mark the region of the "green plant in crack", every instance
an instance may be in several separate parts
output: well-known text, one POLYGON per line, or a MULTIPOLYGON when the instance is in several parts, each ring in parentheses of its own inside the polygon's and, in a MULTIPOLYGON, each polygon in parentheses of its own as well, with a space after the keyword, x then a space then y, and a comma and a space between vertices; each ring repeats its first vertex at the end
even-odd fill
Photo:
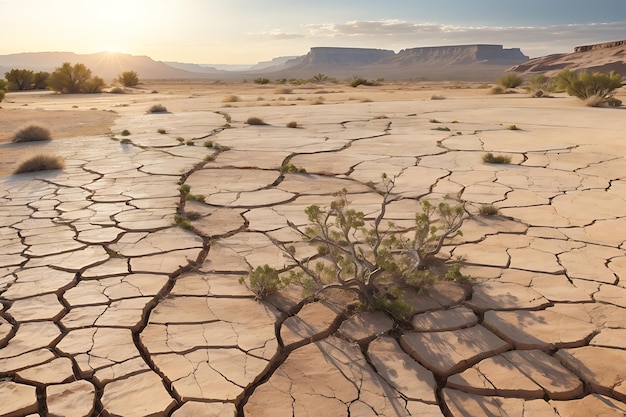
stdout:
POLYGON ((242 276, 239 279, 240 284, 244 284, 250 290, 254 293, 257 299, 262 299, 273 293, 277 292, 289 284, 290 281, 288 277, 281 277, 278 271, 266 264, 266 265, 256 267, 247 277, 242 276))
POLYGON ((175 215, 174 220, 175 224, 180 227, 184 229, 189 229, 191 228, 191 224, 188 219, 180 215, 175 215))
POLYGON ((306 169, 302 167, 298 167, 289 161, 288 163, 282 165, 280 169, 281 174, 282 173, 306 173, 306 169))

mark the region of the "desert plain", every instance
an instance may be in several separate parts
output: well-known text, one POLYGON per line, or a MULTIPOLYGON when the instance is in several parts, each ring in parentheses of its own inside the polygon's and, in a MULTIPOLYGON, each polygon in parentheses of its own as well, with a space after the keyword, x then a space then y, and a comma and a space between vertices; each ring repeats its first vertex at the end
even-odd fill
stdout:
POLYGON ((609 417, 626 415, 626 133, 624 109, 590 108, 564 94, 539 99, 522 92, 492 96, 484 86, 468 83, 387 83, 374 87, 328 84, 297 86, 151 81, 125 94, 70 95, 36 92, 7 94, 0 111, 0 416, 411 416, 609 417), (416 310, 411 322, 400 327, 382 312, 353 311, 350 296, 336 292, 304 305, 301 288, 294 284, 259 302, 238 278, 264 263, 282 270, 289 262, 276 243, 298 241, 286 221, 306 225, 305 206, 330 204, 335 192, 345 188, 354 207, 371 219, 379 213, 381 196, 367 184, 379 181, 382 172, 399 176, 385 218, 400 223, 412 221, 422 198, 438 201, 452 194, 466 203, 462 234, 442 248, 441 258, 462 261, 462 272, 472 277, 470 284, 440 281, 426 292, 409 300, 416 310), (36 152, 63 156, 65 169, 12 175, 17 164, 36 152), (48 126, 54 139, 44 143, 10 144, 11 134, 27 123, 48 126), (511 156, 509 164, 487 164, 481 159, 486 152, 511 156), (173 219, 194 212, 190 230, 179 227, 173 219), (205 201, 186 200, 179 188, 185 184, 205 201), (303 173, 280 172, 286 162, 305 169, 303 173), (498 215, 480 215, 482 205, 495 205, 498 215), (154 103, 167 107, 167 113, 147 113, 154 103), (246 125, 248 117, 260 117, 267 125, 246 125))

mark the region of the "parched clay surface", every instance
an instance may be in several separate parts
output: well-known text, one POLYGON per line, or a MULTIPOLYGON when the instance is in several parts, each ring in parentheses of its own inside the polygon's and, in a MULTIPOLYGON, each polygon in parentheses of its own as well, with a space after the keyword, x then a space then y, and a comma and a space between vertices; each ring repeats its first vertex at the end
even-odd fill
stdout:
MULTIPOLYGON (((425 100, 223 109, 221 103, 201 98, 159 95, 148 100, 168 100, 169 114, 144 114, 148 99, 117 108, 112 97, 100 104, 120 111, 113 133, 129 130, 128 142, 104 137, 57 138, 44 146, 65 159, 65 169, 0 177, 0 415, 127 416, 406 416, 453 417, 490 415, 623 416, 626 411, 626 157, 625 130, 620 110, 587 108, 562 95, 550 100, 503 96, 457 97, 434 101, 425 100), (276 243, 298 240, 286 223, 307 224, 303 209, 312 204, 327 205, 335 192, 345 188, 354 207, 375 218, 381 198, 367 183, 379 181, 381 172, 400 176, 386 218, 399 223, 411 221, 422 197, 435 201, 452 194, 466 201, 467 216, 462 235, 443 248, 442 255, 463 260, 462 272, 473 276, 472 287, 445 282, 410 300, 417 311, 410 324, 399 327, 384 312, 347 312, 351 299, 336 295, 303 305, 302 291, 293 285, 261 302, 238 280, 256 266, 267 264, 280 270, 290 265, 276 243), (486 151, 511 155, 512 164, 484 164, 481 158, 486 151), (482 204, 494 204, 501 214, 490 217, 478 214, 482 204), (255 111, 270 125, 253 126, 243 123, 255 111), (307 173, 282 173, 280 167, 289 161, 307 173), (282 127, 290 120, 298 120, 299 129, 282 127), (189 228, 178 227, 175 220, 189 219, 189 228)), ((300 242, 298 252, 315 252, 300 242)))

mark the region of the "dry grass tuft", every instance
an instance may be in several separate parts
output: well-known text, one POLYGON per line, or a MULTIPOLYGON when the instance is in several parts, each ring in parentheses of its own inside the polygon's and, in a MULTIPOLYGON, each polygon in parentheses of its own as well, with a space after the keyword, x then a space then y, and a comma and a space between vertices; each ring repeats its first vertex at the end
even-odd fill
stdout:
POLYGON ((222 102, 225 103, 239 102, 240 100, 240 98, 238 96, 234 95, 228 95, 222 99, 222 102))
POLYGON ((295 121, 291 121, 286 124, 286 127, 291 128, 296 128, 298 127, 298 123, 295 121))
POLYGON ((14 172, 16 174, 31 172, 50 170, 63 169, 64 167, 64 161, 60 156, 54 155, 42 154, 38 154, 21 163, 14 172))
POLYGON ((492 153, 488 153, 483 155, 482 159, 484 163, 499 164, 510 164, 511 162, 511 157, 507 155, 495 155, 492 153))
POLYGON ((257 117, 249 117, 246 121, 245 123, 249 125, 266 125, 268 124, 261 119, 257 117))
POLYGON ((12 142, 14 143, 36 141, 46 141, 51 139, 50 131, 48 129, 38 125, 30 125, 23 128, 16 132, 13 138, 12 142))
POLYGON ((160 104, 155 104, 149 108, 148 112, 151 113, 163 113, 167 112, 167 108, 164 106, 160 104))

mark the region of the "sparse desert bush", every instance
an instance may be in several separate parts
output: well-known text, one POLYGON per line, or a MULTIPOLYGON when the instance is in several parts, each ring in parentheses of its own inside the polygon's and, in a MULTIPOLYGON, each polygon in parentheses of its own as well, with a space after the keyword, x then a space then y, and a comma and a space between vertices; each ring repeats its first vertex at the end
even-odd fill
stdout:
POLYGON ((139 84, 139 80, 138 73, 134 71, 124 71, 118 76, 117 81, 125 87, 133 87, 138 85, 139 84))
POLYGON ((109 93, 114 94, 125 94, 126 92, 123 88, 119 87, 113 87, 109 92, 109 93))
POLYGON ((314 83, 318 83, 323 82, 329 80, 329 77, 326 75, 322 73, 319 73, 315 75, 309 80, 314 83))
POLYGON ((190 139, 186 141, 186 145, 189 146, 195 146, 195 142, 191 139, 190 139))
POLYGON ((292 94, 293 90, 289 88, 280 88, 275 91, 276 94, 292 94))
POLYGON ((68 62, 64 62, 62 66, 55 69, 48 78, 47 83, 52 90, 62 93, 71 93, 100 92, 105 85, 103 80, 99 77, 91 78, 91 70, 83 64, 79 63, 72 65, 68 62))
POLYGON ((431 100, 443 100, 447 97, 440 95, 432 95, 431 98, 431 100))
POLYGON ((50 131, 46 128, 38 125, 30 125, 21 129, 14 134, 12 141, 14 143, 22 142, 39 141, 46 141, 51 139, 50 131))
POLYGON ((295 121, 291 121, 286 124, 286 127, 291 128, 296 128, 298 127, 298 123, 295 121))
POLYGON ((493 216, 498 214, 499 213, 498 208, 491 204, 484 204, 480 206, 479 210, 479 214, 485 216, 493 216))
POLYGON ((261 119, 257 117, 249 117, 246 121, 245 123, 249 125, 266 125, 268 124, 261 119))
POLYGON ((613 70, 610 74, 596 72, 592 73, 585 71, 577 72, 573 72, 569 70, 565 70, 557 74, 556 80, 557 86, 565 90, 570 96, 574 96, 585 102, 589 106, 594 107, 604 105, 611 105, 615 106, 620 101, 614 98, 615 91, 623 85, 621 75, 613 70))
POLYGON ((262 77, 258 77, 260 78, 253 79, 254 83, 259 84, 267 84, 271 81, 269 79, 262 77))
POLYGON ((493 95, 501 94, 505 91, 504 90, 502 87, 498 86, 493 86, 489 91, 490 94, 495 94, 493 95))
POLYGON ((450 129, 451 128, 446 127, 443 127, 439 126, 441 127, 437 127, 430 130, 441 131, 448 131, 449 133, 450 129))
POLYGON ((205 141, 203 145, 208 148, 212 148, 214 146, 214 142, 210 140, 206 140, 208 141, 205 141))
POLYGON ((162 128, 160 128, 156 131, 160 134, 165 134, 167 133, 166 129, 162 128))
POLYGON ((1 103, 4 98, 6 93, 5 94, 5 90, 1 89, 0 90, 0 101, 1 103))
POLYGON ((259 266, 250 273, 246 282, 246 277, 240 277, 239 282, 244 285, 255 294, 256 299, 262 299, 273 293, 277 292, 289 284, 289 279, 281 278, 277 270, 267 265, 259 266))
POLYGON ((543 74, 538 74, 530 79, 529 82, 530 91, 534 97, 549 97, 549 93, 554 93, 557 89, 556 82, 554 78, 550 78, 543 74))
POLYGON ((509 164, 511 161, 511 157, 507 155, 494 155, 494 154, 490 152, 483 155, 482 159, 484 163, 499 164, 509 164))
POLYGON ((223 103, 229 103, 236 102, 240 101, 240 98, 238 96, 234 95, 227 95, 229 96, 225 96, 222 100, 223 103))
POLYGON ((21 163, 14 172, 16 174, 31 172, 62 169, 64 168, 64 161, 60 156, 54 155, 42 154, 38 154, 21 163))
POLYGON ((164 106, 160 104, 155 104, 151 106, 148 111, 150 113, 163 113, 167 112, 167 108, 164 106))
POLYGON ((520 76, 514 73, 509 73, 499 78, 496 82, 500 86, 505 89, 516 88, 522 84, 523 80, 520 76))
POLYGON ((129 130, 125 129, 121 132, 121 136, 129 136, 131 134, 129 130))
POLYGON ((433 118, 434 119, 430 119, 429 122, 430 123, 442 123, 438 120, 433 118))
POLYGON ((508 131, 509 130, 514 130, 512 131, 521 130, 520 128, 519 128, 514 124, 507 126, 508 131))
POLYGON ((18 91, 39 89, 43 89, 47 88, 47 80, 50 74, 44 71, 36 73, 34 71, 25 69, 12 69, 4 74, 7 81, 7 85, 0 85, 0 89, 5 89, 14 91, 18 91))
POLYGON ((372 86, 376 85, 376 83, 361 77, 353 77, 353 78, 349 83, 349 85, 356 88, 360 85, 372 86))
POLYGON ((294 246, 281 247, 285 255, 298 267, 290 272, 290 281, 299 282, 310 296, 315 296, 331 287, 356 292, 365 308, 385 310, 401 321, 410 319, 413 309, 402 297, 405 289, 410 288, 415 292, 425 288, 438 277, 428 269, 446 241, 460 234, 460 228, 464 220, 465 210, 462 204, 452 206, 446 202, 434 205, 427 201, 421 201, 421 210, 416 213, 414 227, 407 229, 401 228, 392 223, 383 222, 388 204, 394 200, 392 193, 397 177, 389 178, 383 174, 383 198, 379 212, 375 219, 367 221, 364 212, 351 209, 346 189, 335 194, 335 200, 326 209, 313 204, 305 209, 310 225, 302 228, 288 221, 288 226, 301 236, 302 240, 316 246, 319 256, 302 259, 294 246))

